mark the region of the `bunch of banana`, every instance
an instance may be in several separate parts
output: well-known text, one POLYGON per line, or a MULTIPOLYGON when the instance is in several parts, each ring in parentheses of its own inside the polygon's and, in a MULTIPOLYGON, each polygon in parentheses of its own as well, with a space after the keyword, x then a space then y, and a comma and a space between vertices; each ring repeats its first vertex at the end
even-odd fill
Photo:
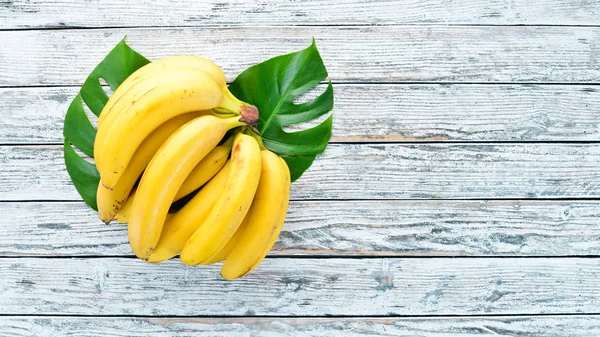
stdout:
POLYGON ((287 212, 290 188, 290 172, 284 160, 264 147, 260 138, 250 126, 258 121, 258 109, 239 100, 228 90, 223 72, 217 65, 204 58, 192 56, 174 56, 164 58, 140 68, 123 82, 109 99, 98 119, 98 127, 94 148, 94 156, 101 179, 97 194, 99 218, 107 223, 113 220, 128 224, 129 241, 135 255, 146 262, 161 262, 179 255, 182 262, 188 265, 210 264, 224 261, 221 272, 225 279, 236 279, 249 273, 263 260, 274 244, 281 230, 287 212), (187 196, 187 202, 175 212, 171 212, 174 203, 187 196))

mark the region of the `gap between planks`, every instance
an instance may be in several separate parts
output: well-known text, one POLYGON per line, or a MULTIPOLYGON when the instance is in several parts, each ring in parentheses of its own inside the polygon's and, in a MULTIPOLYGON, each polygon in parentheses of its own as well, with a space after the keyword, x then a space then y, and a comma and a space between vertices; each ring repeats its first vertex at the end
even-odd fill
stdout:
MULTIPOLYGON (((409 140, 397 141, 380 141, 376 142, 362 141, 355 141, 333 140, 328 143, 334 145, 407 145, 434 144, 481 145, 524 145, 547 144, 554 144, 573 145, 577 144, 586 145, 593 145, 600 144, 600 140, 524 140, 518 141, 510 140, 506 141, 500 140, 419 140, 407 139, 409 140)), ((64 144, 60 142, 46 142, 42 143, 0 143, 0 147, 32 147, 55 146, 61 146, 64 144)))
MULTIPOLYGON (((332 85, 341 86, 361 85, 365 86, 386 85, 392 86, 397 85, 411 85, 415 86, 422 85, 436 85, 445 86, 456 85, 467 86, 471 85, 478 86, 504 86, 509 85, 532 86, 600 86, 600 82, 530 82, 524 81, 502 82, 477 82, 441 81, 379 81, 375 80, 355 81, 343 81, 331 80, 332 85)), ((83 86, 79 84, 68 84, 45 84, 23 85, 8 85, 0 87, 0 91, 12 89, 24 89, 55 88, 59 89, 76 88, 80 88, 83 86)), ((330 82, 322 81, 316 85, 325 85, 330 82)), ((108 84, 101 84, 102 87, 107 88, 108 84)), ((230 84, 231 80, 226 82, 230 84)))
POLYGON ((100 30, 123 29, 174 29, 197 28, 215 29, 222 28, 297 28, 308 27, 325 28, 329 27, 336 28, 359 28, 382 27, 432 27, 508 27, 539 27, 562 28, 595 28, 600 27, 600 24, 468 24, 450 23, 446 24, 438 23, 426 24, 428 23, 398 24, 372 23, 374 24, 297 24, 275 25, 230 25, 224 24, 202 25, 184 25, 162 26, 151 25, 131 26, 77 26, 58 26, 42 27, 20 28, 1 28, 0 32, 42 31, 57 31, 80 30, 100 30))
POLYGON ((288 319, 292 318, 325 320, 338 318, 347 319, 375 319, 398 318, 414 318, 449 319, 472 318, 526 318, 530 317, 534 318, 555 317, 592 317, 597 316, 600 320, 600 312, 596 313, 557 313, 535 314, 463 314, 457 315, 453 314, 443 315, 436 314, 426 315, 405 315, 401 314, 379 315, 282 315, 258 315, 254 316, 234 315, 162 315, 158 316, 146 315, 107 315, 101 314, 97 315, 75 314, 67 314, 63 315, 51 314, 6 314, 0 313, 0 317, 21 318, 33 318, 37 317, 66 319, 71 318, 153 318, 176 319, 196 318, 217 319, 288 319))
MULTIPOLYGON (((336 255, 270 255, 264 260, 290 259, 303 260, 326 260, 337 259, 360 260, 374 260, 397 259, 510 259, 582 259, 599 259, 600 255, 533 255, 529 256, 517 255, 483 255, 479 256, 461 255, 408 255, 396 254, 372 256, 368 255, 344 254, 336 255)), ((76 259, 81 260, 90 259, 88 260, 103 259, 123 259, 127 260, 134 259, 139 259, 134 255, 71 255, 57 256, 37 255, 0 255, 0 260, 17 259, 30 259, 67 260, 76 259)), ((176 261, 178 256, 171 259, 176 261)))

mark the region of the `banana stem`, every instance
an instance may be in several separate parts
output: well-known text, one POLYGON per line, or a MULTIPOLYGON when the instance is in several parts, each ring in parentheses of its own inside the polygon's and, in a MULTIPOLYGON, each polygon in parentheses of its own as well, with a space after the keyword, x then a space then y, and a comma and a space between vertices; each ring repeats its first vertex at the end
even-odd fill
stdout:
POLYGON ((242 116, 241 121, 249 125, 253 125, 257 123, 259 118, 259 113, 258 109, 254 106, 244 102, 238 99, 231 93, 227 87, 223 87, 223 97, 221 102, 218 107, 213 109, 213 112, 218 114, 229 115, 242 116))
POLYGON ((216 108, 211 110, 210 111, 213 116, 226 119, 227 118, 235 117, 239 116, 239 114, 235 114, 231 112, 216 108))
POLYGON ((266 148, 264 145, 264 143, 261 136, 258 133, 254 127, 250 126, 245 126, 243 132, 248 135, 249 135, 255 139, 259 145, 261 150, 265 150, 266 148))
POLYGON ((243 112, 241 116, 238 114, 234 114, 230 112, 221 110, 217 108, 211 110, 211 114, 216 117, 227 119, 230 118, 239 117, 238 121, 246 126, 251 126, 256 124, 258 120, 258 115, 251 111, 259 111, 252 107, 256 110, 248 109, 250 110, 242 109, 248 107, 242 107, 241 111, 243 112), (249 111, 250 115, 246 115, 245 112, 247 112, 249 111))

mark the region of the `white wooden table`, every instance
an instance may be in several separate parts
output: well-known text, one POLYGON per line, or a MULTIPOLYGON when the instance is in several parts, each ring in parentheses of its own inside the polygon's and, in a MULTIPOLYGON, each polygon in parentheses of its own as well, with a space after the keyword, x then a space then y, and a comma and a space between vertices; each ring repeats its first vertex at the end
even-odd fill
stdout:
POLYGON ((600 336, 600 2, 580 0, 398 1, 345 0, 312 2, 264 0, 206 1, 184 0, 160 1, 0 0, 0 296, 0 336, 439 336, 538 336, 543 337, 600 336), (336 91, 333 140, 326 152, 293 187, 291 207, 284 231, 269 258, 249 277, 230 283, 218 277, 219 267, 187 268, 175 260, 159 265, 147 265, 132 257, 123 225, 103 225, 81 201, 64 168, 61 148, 63 118, 69 103, 89 72, 125 34, 130 45, 151 59, 174 54, 206 55, 223 67, 230 81, 244 68, 278 54, 300 50, 315 36, 336 91))

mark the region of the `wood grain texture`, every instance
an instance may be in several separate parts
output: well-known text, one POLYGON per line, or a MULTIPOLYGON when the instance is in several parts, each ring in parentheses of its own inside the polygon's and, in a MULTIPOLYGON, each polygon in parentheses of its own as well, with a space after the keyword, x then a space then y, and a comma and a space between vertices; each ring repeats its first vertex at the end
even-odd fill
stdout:
POLYGON ((67 335, 75 337, 142 337, 168 336, 181 337, 209 336, 244 337, 287 337, 291 336, 314 337, 368 337, 377 336, 400 337, 506 337, 524 336, 531 337, 586 337, 600 335, 600 317, 595 315, 585 316, 568 316, 479 317, 435 318, 99 318, 75 317, 0 317, 0 329, 5 335, 14 337, 67 335))
MULTIPOLYGON (((593 86, 543 85, 432 85, 422 84, 410 85, 388 84, 337 84, 335 88, 334 124, 332 142, 357 142, 458 141, 594 141, 600 138, 600 88, 593 86)), ((3 103, 0 107, 0 143, 8 144, 63 143, 62 131, 65 113, 71 101, 78 91, 76 87, 42 88, 26 88, 0 89, 3 103)), ((321 86, 302 98, 308 100, 325 88, 321 86)))
MULTIPOLYGON (((428 199, 579 198, 597 198, 600 194, 599 186, 600 144, 536 143, 525 146, 518 144, 426 144, 330 144, 325 152, 302 177, 292 185, 291 198, 295 200, 328 199, 428 199)), ((0 201, 21 200, 81 200, 72 185, 64 166, 61 146, 51 145, 47 146, 0 146, 0 201)))
POLYGON ((333 3, 328 1, 302 1, 294 0, 280 1, 270 0, 258 2, 247 0, 237 0, 232 2, 180 0, 169 1, 149 0, 135 2, 125 5, 117 0, 84 3, 76 0, 49 1, 37 0, 15 0, 0 4, 0 29, 86 27, 161 26, 194 26, 217 25, 261 26, 268 25, 319 25, 424 24, 439 23, 452 24, 521 24, 597 25, 600 20, 600 5, 592 1, 537 0, 533 1, 522 0, 512 1, 505 0, 448 2, 440 0, 420 1, 389 1, 344 0, 333 3))
POLYGON ((189 267, 172 260, 154 266, 133 258, 59 259, 35 258, 1 258, 0 265, 2 280, 0 287, 0 314, 25 315, 56 314, 115 315, 211 315, 276 316, 373 315, 435 315, 494 314, 597 313, 597 298, 600 291, 600 259, 591 258, 533 259, 511 258, 494 259, 442 258, 420 259, 267 259, 248 277, 235 281, 226 281, 219 276, 219 265, 189 267))
POLYGON ((396 81, 497 82, 563 82, 584 83, 597 82, 600 77, 600 27, 530 27, 472 26, 468 27, 436 26, 374 26, 370 27, 279 27, 211 28, 125 29, 6 31, 0 32, 3 47, 0 51, 0 86, 65 85, 81 84, 89 73, 115 44, 127 34, 127 40, 133 47, 152 60, 168 55, 181 54, 203 55, 221 65, 230 81, 245 68, 274 56, 299 50, 308 46, 314 36, 332 80, 338 82, 396 81))
MULTIPOLYGON (((354 255, 371 256, 533 256, 600 255, 600 229, 598 222, 600 202, 535 201, 381 201, 369 202, 318 201, 314 202, 291 202, 285 226, 270 256, 289 255, 332 256, 354 255)), ((0 204, 2 234, 0 238, 0 256, 87 256, 92 255, 133 256, 127 238, 126 226, 118 224, 105 225, 98 220, 96 213, 81 202, 6 202, 0 204)))
POLYGON ((599 189, 600 143, 570 143, 599 140, 600 81, 600 2, 580 0, 400 1, 396 0, 286 1, 146 0, 124 4, 116 0, 85 1, 0 0, 0 215, 0 336, 74 336, 407 336, 457 337, 478 336, 579 337, 600 335, 600 264, 599 189), (124 225, 103 225, 80 200, 65 171, 60 143, 65 109, 90 70, 125 34, 129 44, 151 59, 174 54, 202 54, 221 64, 230 82, 244 68, 270 57, 307 47, 314 35, 336 90, 333 145, 293 187, 290 210, 284 230, 267 260, 248 278, 228 283, 219 276, 219 265, 200 268, 185 267, 175 260, 154 266, 132 258, 124 225), (327 316, 386 316, 390 318, 334 317, 327 316))
POLYGON ((598 166, 600 162, 600 146, 596 144, 532 144, 525 146, 518 144, 489 144, 483 145, 459 144, 366 145, 362 144, 329 145, 325 153, 294 185, 292 192, 294 199, 428 199, 565 198, 592 198, 598 195, 598 166))

